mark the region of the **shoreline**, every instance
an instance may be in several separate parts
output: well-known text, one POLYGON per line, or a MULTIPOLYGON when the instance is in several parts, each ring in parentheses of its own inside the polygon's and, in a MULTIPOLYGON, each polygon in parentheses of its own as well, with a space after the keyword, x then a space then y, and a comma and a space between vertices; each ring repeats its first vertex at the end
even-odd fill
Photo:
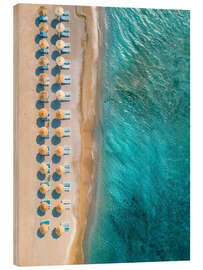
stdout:
MULTIPOLYGON (((98 132, 96 129, 95 134, 97 142, 97 147, 95 167, 94 192, 92 192, 91 204, 90 204, 85 235, 84 239, 83 240, 83 245, 87 250, 91 244, 91 239, 89 242, 89 238, 90 240, 92 236, 91 234, 94 229, 95 224, 98 214, 98 200, 101 194, 99 193, 101 182, 101 157, 102 145, 101 138, 98 132)), ((102 115, 102 103, 103 105, 101 89, 102 85, 102 60, 103 56, 102 56, 104 49, 104 13, 103 8, 99 7, 98 6, 98 11, 99 41, 98 46, 99 44, 99 56, 100 62, 99 62, 97 70, 98 70, 97 75, 97 83, 96 104, 97 104, 96 113, 95 125, 96 127, 100 125, 100 123, 102 115)), ((86 256, 86 253, 84 249, 84 253, 86 256)))
POLYGON ((95 129, 97 91, 98 85, 98 75, 97 77, 99 58, 99 51, 98 18, 97 18, 99 10, 95 7, 82 7, 79 12, 79 7, 75 7, 75 15, 83 20, 85 33, 85 40, 81 40, 81 46, 83 50, 82 68, 80 82, 80 94, 79 111, 81 114, 80 126, 81 144, 80 167, 80 174, 79 185, 77 193, 78 199, 78 207, 76 215, 77 222, 75 235, 70 249, 69 260, 69 264, 80 264, 84 263, 84 259, 83 244, 91 202, 92 202, 94 180, 95 164, 94 162, 96 154, 95 129))

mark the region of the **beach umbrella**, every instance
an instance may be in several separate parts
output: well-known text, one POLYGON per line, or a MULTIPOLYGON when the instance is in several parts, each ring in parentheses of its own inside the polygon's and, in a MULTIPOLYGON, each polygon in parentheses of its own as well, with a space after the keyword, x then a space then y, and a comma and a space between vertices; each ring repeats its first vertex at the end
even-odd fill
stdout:
POLYGON ((58 90, 56 93, 56 99, 59 100, 63 100, 65 97, 65 92, 62 90, 58 90))
POLYGON ((44 212, 46 212, 49 208, 49 207, 48 203, 44 202, 43 201, 40 205, 40 210, 44 212))
POLYGON ((43 6, 41 6, 38 10, 38 14, 42 16, 47 16, 47 9, 43 6))
POLYGON ((62 138, 63 137, 65 133, 64 128, 60 127, 58 127, 58 129, 57 127, 55 132, 57 137, 62 138))
POLYGON ((55 11, 55 15, 58 17, 63 15, 64 14, 64 10, 63 7, 59 6, 60 7, 56 7, 55 11))
POLYGON ((56 26, 56 30, 59 34, 60 33, 64 32, 65 28, 64 24, 61 22, 57 24, 56 26))
POLYGON ((56 59, 56 64, 59 66, 63 66, 65 62, 65 61, 64 57, 60 56, 59 55, 56 59))
POLYGON ((48 152, 48 147, 45 145, 41 145, 39 148, 39 153, 42 155, 46 155, 48 152))
POLYGON ((40 92, 39 95, 39 99, 42 101, 46 101, 48 97, 48 92, 44 90, 40 92))
POLYGON ((38 78, 40 83, 46 84, 44 83, 46 83, 48 79, 48 75, 45 73, 41 73, 38 78))
POLYGON ((65 209, 65 207, 63 203, 58 203, 56 207, 56 211, 59 213, 63 213, 65 209))
POLYGON ((41 163, 39 169, 42 174, 46 174, 48 171, 48 167, 45 163, 41 163))
POLYGON ((48 31, 48 27, 49 29, 48 24, 47 22, 41 22, 39 25, 39 29, 42 33, 43 32, 47 33, 48 31))
POLYGON ((64 185, 60 183, 61 184, 56 185, 55 189, 58 194, 62 194, 64 190, 64 185))
POLYGON ((48 129, 45 127, 41 127, 43 128, 40 128, 39 132, 40 136, 45 137, 48 135, 48 129))
POLYGON ((39 65, 43 65, 44 66, 48 65, 49 61, 47 56, 41 56, 39 59, 39 65))
POLYGON ((62 109, 58 109, 56 112, 56 118, 59 118, 57 119, 62 120, 64 118, 65 114, 65 113, 62 109))
POLYGON ((40 193, 45 194, 47 193, 45 192, 47 192, 49 188, 47 184, 44 184, 40 185, 40 189, 39 187, 40 193))
POLYGON ((65 46, 65 42, 64 41, 60 39, 61 40, 57 40, 56 43, 56 47, 58 50, 62 50, 65 46))
POLYGON ((60 157, 64 155, 64 148, 60 146, 57 146, 55 150, 55 152, 56 156, 60 156, 60 157))
POLYGON ((65 171, 65 168, 61 165, 60 165, 56 167, 56 173, 59 175, 63 175, 65 171))
POLYGON ((56 227, 56 234, 59 236, 61 236, 65 231, 63 226, 59 225, 60 226, 56 227))
POLYGON ((65 78, 64 74, 60 73, 56 75, 56 82, 60 84, 64 82, 65 78))
POLYGON ((44 108, 43 108, 39 110, 39 117, 42 118, 46 118, 48 115, 48 111, 44 108))
POLYGON ((49 43, 48 43, 47 39, 41 39, 39 42, 39 44, 40 48, 45 49, 49 47, 49 43))
POLYGON ((41 234, 45 235, 48 231, 49 229, 48 225, 47 224, 43 224, 40 226, 40 230, 41 234))

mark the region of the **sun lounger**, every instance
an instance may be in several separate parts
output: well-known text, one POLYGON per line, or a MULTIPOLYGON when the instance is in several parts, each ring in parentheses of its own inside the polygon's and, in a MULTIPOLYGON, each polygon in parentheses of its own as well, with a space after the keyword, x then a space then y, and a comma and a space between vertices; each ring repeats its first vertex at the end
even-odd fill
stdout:
POLYGON ((69 192, 70 190, 70 183, 66 182, 63 183, 64 187, 64 191, 69 192))
POLYGON ((63 64, 61 67, 61 69, 70 69, 70 60, 65 60, 64 66, 63 64))
POLYGON ((70 120, 71 119, 71 115, 70 111, 64 111, 65 114, 63 119, 60 120, 70 120))
POLYGON ((60 84, 65 85, 70 85, 71 83, 71 76, 70 75, 66 75, 64 81, 60 84))
POLYGON ((50 182, 48 181, 44 181, 39 184, 41 185, 46 184, 50 189, 50 182))
POLYGON ((64 128, 65 133, 64 137, 70 137, 70 128, 64 128))
POLYGON ((66 38, 70 37, 70 32, 66 31, 68 32, 63 31, 65 32, 60 33, 60 37, 62 37, 66 38))
POLYGON ((65 205, 65 209, 68 209, 66 210, 70 209, 70 203, 72 203, 68 200, 62 200, 61 203, 63 203, 65 205))
POLYGON ((49 200, 43 200, 39 203, 47 203, 48 205, 48 209, 52 208, 51 207, 51 201, 49 200))
POLYGON ((47 22, 48 20, 48 16, 39 16, 39 21, 42 22, 47 22))
POLYGON ((60 21, 63 22, 69 22, 70 19, 68 15, 63 15, 61 16, 60 17, 60 21))
POLYGON ((62 102, 70 102, 71 100, 70 95, 71 97, 71 93, 69 92, 65 92, 65 95, 64 99, 60 100, 62 102))
POLYGON ((49 54, 49 49, 42 49, 42 48, 39 50, 42 55, 47 54, 49 54))
POLYGON ((46 32, 40 32, 40 34, 39 34, 41 38, 48 38, 48 33, 46 32))
POLYGON ((40 66, 40 69, 43 70, 48 70, 49 69, 49 65, 44 65, 46 66, 40 66))
POLYGON ((63 226, 65 231, 69 231, 70 230, 70 226, 69 223, 65 222, 66 223, 62 223, 61 226, 63 226))
POLYGON ((45 86, 49 86, 50 82, 50 80, 48 76, 46 83, 45 81, 45 83, 41 82, 38 83, 45 86))
POLYGON ((68 164, 64 164, 65 172, 66 173, 70 173, 70 165, 68 164))
POLYGON ((41 222, 40 223, 41 226, 43 224, 50 225, 50 220, 46 220, 41 222))
POLYGON ((64 48, 61 50, 61 54, 69 54, 70 52, 70 48, 64 48))

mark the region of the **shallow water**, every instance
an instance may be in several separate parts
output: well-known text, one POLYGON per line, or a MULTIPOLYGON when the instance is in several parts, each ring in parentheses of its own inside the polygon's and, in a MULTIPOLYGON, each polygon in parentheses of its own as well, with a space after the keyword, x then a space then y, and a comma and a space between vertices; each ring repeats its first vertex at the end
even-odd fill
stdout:
POLYGON ((95 201, 92 210, 84 247, 86 263, 129 262, 171 260, 189 260, 189 215, 189 162, 190 157, 189 110, 190 103, 189 83, 190 40, 189 11, 136 9, 105 8, 103 12, 104 22, 104 48, 102 60, 102 73, 101 98, 102 114, 98 127, 98 145, 101 150, 99 154, 100 161, 96 177, 95 201))

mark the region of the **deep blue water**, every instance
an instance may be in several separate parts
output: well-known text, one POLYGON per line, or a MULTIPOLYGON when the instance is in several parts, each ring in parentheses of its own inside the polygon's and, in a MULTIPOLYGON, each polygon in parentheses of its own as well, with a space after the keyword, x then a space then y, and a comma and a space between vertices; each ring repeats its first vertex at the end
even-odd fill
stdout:
POLYGON ((105 8, 103 12, 104 22, 104 49, 102 59, 102 74, 101 97, 102 114, 98 126, 98 146, 100 150, 98 160, 99 164, 96 177, 95 201, 93 205, 84 247, 86 263, 128 262, 174 260, 188 260, 190 256, 190 230, 189 225, 190 211, 189 207, 190 189, 189 177, 190 147, 190 135, 189 131, 190 119, 190 62, 190 11, 135 9, 105 8))

